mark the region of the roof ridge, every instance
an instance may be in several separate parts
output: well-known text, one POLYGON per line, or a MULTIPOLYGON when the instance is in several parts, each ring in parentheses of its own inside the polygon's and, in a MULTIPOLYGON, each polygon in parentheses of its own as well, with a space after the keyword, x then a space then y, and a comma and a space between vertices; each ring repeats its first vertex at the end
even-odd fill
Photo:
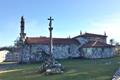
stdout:
MULTIPOLYGON (((25 39, 26 43, 33 44, 49 44, 49 38, 45 38, 37 37, 33 38, 35 37, 30 38, 32 37, 28 37, 27 39, 26 37, 26 41, 25 39)), ((53 38, 53 44, 80 44, 79 41, 76 40, 71 38, 53 38)))
POLYGON ((83 47, 114 47, 114 46, 103 42, 97 41, 88 41, 87 43, 82 46, 83 47))
MULTIPOLYGON (((44 36, 46 37, 42 36, 44 37, 25 37, 28 38, 39 38, 37 39, 42 38, 50 38, 48 37, 44 36)), ((71 38, 59 38, 53 37, 53 39, 73 39, 71 38)))
POLYGON ((84 34, 73 37, 73 38, 82 37, 93 36, 106 37, 108 36, 100 34, 88 33, 84 33, 84 34))
POLYGON ((97 40, 91 45, 94 46, 96 45, 98 41, 97 40))

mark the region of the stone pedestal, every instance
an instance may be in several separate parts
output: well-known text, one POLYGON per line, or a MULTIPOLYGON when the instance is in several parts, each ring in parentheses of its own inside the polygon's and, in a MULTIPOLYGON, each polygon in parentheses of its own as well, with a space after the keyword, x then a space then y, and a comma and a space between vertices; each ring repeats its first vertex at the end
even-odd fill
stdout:
POLYGON ((53 74, 58 74, 63 73, 64 67, 59 63, 49 54, 46 54, 43 50, 43 57, 44 61, 43 59, 44 63, 40 66, 40 73, 45 73, 46 75, 53 74))
POLYGON ((63 73, 64 68, 63 68, 61 64, 57 62, 53 63, 55 64, 47 63, 43 63, 40 68, 40 72, 43 73, 43 71, 46 75, 53 74, 58 74, 63 73))

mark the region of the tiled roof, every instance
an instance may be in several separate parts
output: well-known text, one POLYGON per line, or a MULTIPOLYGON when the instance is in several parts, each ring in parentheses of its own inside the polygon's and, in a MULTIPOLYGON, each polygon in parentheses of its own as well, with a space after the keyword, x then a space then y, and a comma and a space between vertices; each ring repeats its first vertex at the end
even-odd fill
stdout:
MULTIPOLYGON (((48 37, 27 37, 25 41, 27 44, 49 44, 50 41, 48 37)), ((53 38, 53 44, 80 44, 77 40, 69 38, 53 38)))
POLYGON ((73 38, 82 37, 108 37, 105 35, 96 34, 90 33, 84 33, 86 34, 79 35, 73 38))
POLYGON ((103 48, 108 47, 115 47, 113 46, 112 45, 101 42, 97 41, 89 41, 89 42, 83 45, 82 48, 86 48, 95 47, 95 48, 100 47, 105 47, 103 48))

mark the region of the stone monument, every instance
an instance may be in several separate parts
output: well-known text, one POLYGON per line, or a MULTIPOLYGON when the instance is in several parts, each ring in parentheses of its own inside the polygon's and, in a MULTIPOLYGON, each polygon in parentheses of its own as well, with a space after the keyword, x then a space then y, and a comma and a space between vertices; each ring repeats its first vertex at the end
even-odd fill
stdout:
POLYGON ((49 22, 50 20, 49 25, 50 39, 49 40, 49 53, 47 53, 44 51, 41 52, 44 60, 43 59, 44 63, 41 65, 40 70, 41 73, 46 72, 44 73, 48 75, 49 74, 54 74, 63 73, 64 68, 63 67, 60 63, 57 62, 53 56, 53 45, 52 32, 53 28, 52 25, 52 21, 53 21, 52 17, 48 18, 49 22))

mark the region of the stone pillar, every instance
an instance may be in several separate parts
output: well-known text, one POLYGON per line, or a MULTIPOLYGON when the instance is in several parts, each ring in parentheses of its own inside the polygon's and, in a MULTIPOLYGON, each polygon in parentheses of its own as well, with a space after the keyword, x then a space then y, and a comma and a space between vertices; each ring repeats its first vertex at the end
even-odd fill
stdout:
MULTIPOLYGON (((52 22, 54 19, 53 20, 51 17, 47 19, 50 20, 49 25, 50 38, 50 43, 49 47, 50 45, 49 50, 49 54, 52 55, 53 51, 53 44, 52 33, 53 27, 52 26, 52 22)), ((52 57, 52 56, 51 55, 51 57, 52 57)))
POLYGON ((18 48, 20 49, 20 58, 19 63, 23 63, 24 61, 24 48, 25 44, 24 44, 26 33, 24 32, 25 28, 25 23, 23 15, 21 18, 20 25, 20 33, 19 44, 18 48))

